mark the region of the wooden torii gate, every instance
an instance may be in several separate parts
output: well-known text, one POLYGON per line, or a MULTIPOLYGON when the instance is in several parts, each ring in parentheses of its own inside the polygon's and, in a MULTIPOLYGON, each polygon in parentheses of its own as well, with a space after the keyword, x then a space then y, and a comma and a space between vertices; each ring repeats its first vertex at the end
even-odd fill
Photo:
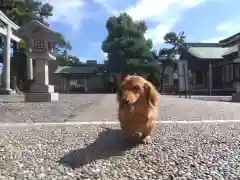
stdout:
POLYGON ((3 67, 3 86, 5 93, 10 94, 11 94, 12 91, 10 87, 10 56, 11 44, 11 40, 13 40, 17 42, 19 42, 21 39, 14 35, 14 31, 15 31, 20 28, 8 18, 6 16, 1 10, 0 13, 0 36, 1 38, 1 34, 4 38, 4 48, 3 67))

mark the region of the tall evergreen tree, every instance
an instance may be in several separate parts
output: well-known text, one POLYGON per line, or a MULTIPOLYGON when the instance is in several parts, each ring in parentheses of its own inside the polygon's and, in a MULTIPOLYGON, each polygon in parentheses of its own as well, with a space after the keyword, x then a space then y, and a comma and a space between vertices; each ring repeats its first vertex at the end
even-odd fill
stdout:
POLYGON ((146 39, 144 35, 147 30, 147 24, 143 21, 135 21, 126 13, 121 13, 118 17, 114 16, 109 18, 106 23, 106 27, 108 32, 107 38, 103 41, 102 46, 103 51, 108 54, 108 63, 117 68, 123 70, 127 63, 129 59, 136 59, 143 63, 145 59, 150 55, 150 51, 152 48, 152 42, 150 39, 146 39))

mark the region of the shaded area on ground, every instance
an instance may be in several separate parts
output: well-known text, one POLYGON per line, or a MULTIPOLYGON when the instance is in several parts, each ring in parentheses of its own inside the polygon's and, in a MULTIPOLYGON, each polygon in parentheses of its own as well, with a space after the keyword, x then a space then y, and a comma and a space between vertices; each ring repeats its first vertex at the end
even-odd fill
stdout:
POLYGON ((125 151, 129 150, 137 146, 139 141, 140 136, 133 136, 132 138, 128 139, 123 139, 122 131, 118 129, 110 129, 108 128, 104 131, 100 132, 96 140, 91 144, 84 148, 73 150, 64 155, 58 162, 61 164, 68 166, 74 169, 77 168, 81 167, 88 164, 100 159, 108 159, 109 157, 118 156, 123 156, 125 151))

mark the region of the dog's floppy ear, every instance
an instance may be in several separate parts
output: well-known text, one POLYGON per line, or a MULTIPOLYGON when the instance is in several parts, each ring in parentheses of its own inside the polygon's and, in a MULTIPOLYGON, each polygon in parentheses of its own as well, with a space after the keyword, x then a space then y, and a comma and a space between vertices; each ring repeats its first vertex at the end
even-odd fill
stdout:
POLYGON ((132 78, 130 77, 132 76, 128 75, 124 77, 123 81, 128 81, 132 78))
POLYGON ((122 94, 122 88, 125 81, 125 78, 120 84, 117 91, 116 96, 117 94, 117 100, 119 104, 120 102, 120 101, 122 94))
POLYGON ((128 75, 125 77, 124 78, 120 83, 117 93, 117 101, 120 102, 120 99, 122 95, 122 89, 124 85, 126 82, 127 81, 129 81, 131 77, 132 76, 128 75))
POLYGON ((117 92, 117 100, 119 104, 120 102, 121 95, 122 91, 121 93, 122 89, 121 91, 121 86, 120 86, 117 92))
POLYGON ((148 102, 151 107, 156 106, 157 106, 159 99, 159 95, 156 89, 150 82, 146 82, 145 85, 145 91, 148 102))

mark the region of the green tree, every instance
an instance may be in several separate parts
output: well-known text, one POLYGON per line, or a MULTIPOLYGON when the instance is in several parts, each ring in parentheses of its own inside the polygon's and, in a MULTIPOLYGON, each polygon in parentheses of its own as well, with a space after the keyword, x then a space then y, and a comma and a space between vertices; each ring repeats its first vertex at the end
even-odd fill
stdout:
POLYGON ((160 49, 157 53, 157 51, 153 51, 153 54, 154 58, 162 64, 161 78, 160 82, 161 82, 160 92, 164 91, 163 90, 164 76, 165 70, 167 66, 172 65, 178 60, 178 56, 180 55, 180 50, 182 46, 183 48, 186 38, 184 32, 177 33, 173 32, 170 32, 166 34, 165 35, 163 39, 164 39, 164 43, 171 45, 173 47, 160 49))
POLYGON ((59 66, 68 66, 82 64, 82 63, 78 57, 70 55, 66 57, 62 55, 58 55, 60 56, 57 56, 57 58, 59 66))
POLYGON ((55 51, 54 53, 56 56, 59 66, 64 66, 69 65, 72 63, 69 60, 69 58, 67 54, 68 54, 68 51, 72 49, 72 46, 70 42, 66 40, 66 39, 61 33, 57 32, 56 31, 56 35, 60 38, 58 38, 59 40, 55 47, 54 51, 55 51))
POLYGON ((55 34, 57 35, 59 40, 56 45, 55 48, 55 53, 57 54, 62 52, 67 51, 72 49, 72 46, 70 42, 66 40, 66 39, 61 33, 57 32, 55 34))
MULTIPOLYGON (((50 26, 49 25, 46 20, 49 17, 53 15, 52 13, 53 7, 48 3, 44 3, 43 4, 41 0, 27 0, 21 1, 17 0, 13 0, 13 3, 9 3, 9 1, 5 1, 1 4, 0 9, 8 18, 18 25, 21 26, 31 21, 32 20, 37 20, 46 25, 46 26, 50 26)), ((25 79, 24 75, 26 71, 26 62, 25 47, 24 42, 20 42, 22 43, 21 48, 17 49, 17 47, 16 42, 12 42, 13 54, 13 56, 11 62, 11 74, 17 77, 17 81, 20 82, 19 77, 23 82, 25 79)), ((65 38, 61 33, 56 32, 60 38, 60 40, 56 45, 55 52, 58 58, 60 56, 66 57, 64 55, 68 50, 72 48, 71 44, 65 38)), ((3 62, 3 42, 0 42, 0 62, 3 62)), ((64 60, 67 61, 67 59, 64 60)))
POLYGON ((126 13, 122 13, 117 17, 113 16, 108 19, 106 23, 106 28, 108 32, 107 38, 102 43, 102 51, 108 54, 108 64, 114 67, 119 71, 123 71, 126 66, 129 59, 138 59, 139 63, 143 62, 150 54, 150 50, 152 49, 152 42, 150 39, 146 39, 144 35, 147 30, 147 24, 143 21, 135 21, 126 13))
POLYGON ((10 19, 15 23, 20 26, 21 26, 27 23, 32 20, 37 20, 46 25, 48 25, 48 23, 44 20, 47 18, 51 16, 52 16, 52 14, 53 6, 52 6, 48 3, 42 3, 42 1, 38 0, 26 0, 22 1, 18 0, 15 0, 11 1, 5 1, 1 2, 4 3, 0 6, 0 10, 10 19))
MULTIPOLYGON (((42 1, 38 0, 26 0, 22 1, 18 0, 13 0, 12 3, 8 3, 11 1, 3 1, 3 4, 1 4, 0 9, 8 18, 18 25, 21 26, 31 21, 32 20, 37 20, 46 25, 49 26, 49 25, 46 20, 47 19, 52 15, 53 6, 48 3, 42 3, 42 1)), ((72 47, 72 46, 69 41, 66 40, 64 36, 61 33, 57 32, 56 33, 59 37, 60 41, 56 43, 55 53, 59 55, 60 54, 64 51, 69 51, 72 47)), ((3 59, 2 54, 3 56, 3 46, 3 42, 0 42, 0 61, 1 63, 3 59)), ((18 46, 13 46, 13 48, 18 46)), ((16 49, 14 49, 15 53, 16 49)), ((15 43, 14 41, 13 44, 15 43)))
POLYGON ((158 89, 160 86, 160 79, 159 72, 157 71, 151 71, 147 79, 158 89))
POLYGON ((75 65, 82 64, 82 63, 79 58, 75 56, 69 55, 68 57, 68 61, 70 65, 75 65))

